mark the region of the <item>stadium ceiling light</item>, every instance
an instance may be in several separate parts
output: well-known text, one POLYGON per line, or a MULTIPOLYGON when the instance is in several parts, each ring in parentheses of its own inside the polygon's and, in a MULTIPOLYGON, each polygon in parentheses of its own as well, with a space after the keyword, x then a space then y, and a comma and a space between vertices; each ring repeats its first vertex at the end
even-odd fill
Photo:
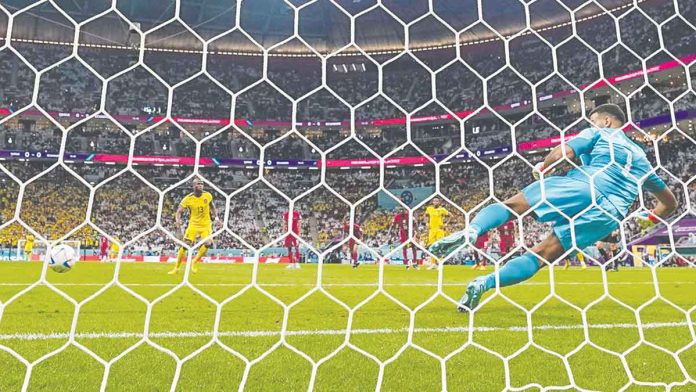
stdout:
MULTIPOLYGON (((500 40, 498 36, 491 38, 486 38, 467 42, 455 43, 409 48, 409 52, 419 52, 440 50, 452 48, 458 45, 462 47, 482 44, 500 40)), ((610 9, 605 13, 600 13, 577 19, 575 23, 580 23, 588 21, 634 6, 634 3, 626 4, 610 9)), ((203 54, 202 50, 144 47, 143 51, 199 54, 203 54)), ((75 45, 71 42, 52 41, 17 38, 11 38, 12 41, 27 43, 55 45, 71 46, 75 45)), ((208 51, 208 54, 217 55, 229 55, 257 57, 263 57, 264 53, 237 51, 208 51)), ((120 49, 121 50, 139 50, 129 46, 103 44, 81 43, 77 43, 78 46, 92 48, 120 49)), ((267 53, 266 56, 271 57, 286 57, 290 58, 315 57, 314 53, 267 53)), ((569 21, 545 27, 535 28, 535 32, 542 32, 549 31, 572 25, 573 21, 569 21)), ((369 55, 384 55, 401 53, 402 49, 384 49, 373 51, 365 51, 369 55)), ((359 50, 355 52, 344 52, 333 55, 339 57, 346 57, 363 55, 359 50)), ((514 36, 524 36, 532 34, 532 32, 526 31, 520 34, 511 34, 503 37, 507 40, 514 36)), ((638 0, 638 4, 648 1, 646 0, 638 0)), ((0 37, 0 41, 5 40, 5 37, 0 37)))

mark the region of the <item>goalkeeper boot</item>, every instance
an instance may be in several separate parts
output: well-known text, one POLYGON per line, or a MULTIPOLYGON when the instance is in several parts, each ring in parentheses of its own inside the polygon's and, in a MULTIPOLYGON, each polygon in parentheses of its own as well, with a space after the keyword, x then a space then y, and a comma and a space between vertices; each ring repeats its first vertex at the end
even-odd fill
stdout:
POLYGON ((191 273, 196 274, 198 271, 197 263, 196 261, 192 261, 191 268, 191 273))
POLYGON ((170 275, 176 275, 178 272, 178 268, 174 267, 176 268, 174 268, 167 273, 170 275))
POLYGON ((472 244, 476 241, 478 234, 476 230, 470 228, 449 235, 437 241, 429 247, 429 251, 435 256, 442 259, 461 246, 468 242, 472 244))
POLYGON ((472 281, 468 285, 465 293, 457 306, 457 311, 462 312, 473 310, 477 307, 483 294, 485 293, 486 289, 485 284, 485 280, 482 278, 477 278, 472 281))

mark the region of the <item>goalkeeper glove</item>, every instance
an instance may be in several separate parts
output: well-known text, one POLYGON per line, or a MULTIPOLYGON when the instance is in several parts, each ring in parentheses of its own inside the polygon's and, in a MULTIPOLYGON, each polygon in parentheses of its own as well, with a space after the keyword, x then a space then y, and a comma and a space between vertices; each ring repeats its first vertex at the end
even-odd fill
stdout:
POLYGON ((539 180, 542 175, 547 175, 551 174, 556 170, 552 169, 546 169, 544 165, 544 161, 537 163, 534 168, 532 173, 535 180, 539 180))
POLYGON ((660 223, 660 222, 659 218, 655 215, 653 211, 648 212, 646 211, 641 211, 637 216, 637 218, 641 221, 646 223, 651 222, 652 224, 656 224, 660 223))

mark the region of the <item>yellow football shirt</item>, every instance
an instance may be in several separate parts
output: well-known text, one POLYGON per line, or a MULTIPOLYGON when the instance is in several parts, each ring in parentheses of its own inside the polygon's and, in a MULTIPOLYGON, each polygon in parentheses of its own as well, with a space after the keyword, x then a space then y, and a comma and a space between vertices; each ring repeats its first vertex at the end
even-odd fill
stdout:
POLYGON ((449 212, 443 207, 437 207, 429 206, 426 210, 426 214, 429 218, 429 223, 428 225, 430 230, 437 230, 441 229, 443 222, 443 217, 449 215, 449 212))
POLYGON ((34 245, 35 239, 36 238, 32 235, 28 235, 26 238, 26 241, 24 247, 25 251, 28 250, 32 250, 34 245))
POLYGON ((181 207, 189 210, 190 214, 188 226, 205 227, 210 227, 212 223, 210 210, 210 206, 213 200, 213 196, 208 192, 202 192, 201 196, 195 196, 193 193, 189 194, 183 198, 180 204, 181 207))

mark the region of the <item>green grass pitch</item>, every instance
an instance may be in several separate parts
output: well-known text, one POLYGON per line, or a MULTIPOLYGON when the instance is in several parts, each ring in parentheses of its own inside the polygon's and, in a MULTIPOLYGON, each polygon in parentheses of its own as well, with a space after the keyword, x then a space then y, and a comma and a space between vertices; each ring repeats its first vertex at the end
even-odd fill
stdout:
POLYGON ((168 276, 169 265, 123 263, 117 271, 115 264, 82 263, 66 275, 47 271, 46 278, 61 294, 42 284, 31 286, 40 279, 42 264, 1 262, 0 271, 0 391, 21 390, 25 385, 31 391, 93 391, 105 386, 108 391, 167 391, 175 384, 179 391, 214 391, 243 389, 253 391, 365 391, 379 388, 384 391, 491 391, 513 388, 536 390, 554 386, 569 390, 696 391, 696 338, 693 321, 696 317, 696 269, 623 269, 618 273, 602 273, 598 268, 543 271, 526 283, 486 295, 484 304, 473 316, 457 312, 451 299, 459 299, 468 280, 481 273, 462 266, 445 266, 442 271, 407 271, 402 267, 365 265, 356 270, 344 265, 305 265, 299 270, 288 270, 278 265, 203 265, 184 285, 184 275, 168 276), (26 366, 57 350, 62 351, 35 364, 29 374, 26 366), (99 360, 82 350, 89 349, 99 360), (74 327, 74 343, 69 339, 74 327), (112 284, 117 273, 119 284, 112 284))

